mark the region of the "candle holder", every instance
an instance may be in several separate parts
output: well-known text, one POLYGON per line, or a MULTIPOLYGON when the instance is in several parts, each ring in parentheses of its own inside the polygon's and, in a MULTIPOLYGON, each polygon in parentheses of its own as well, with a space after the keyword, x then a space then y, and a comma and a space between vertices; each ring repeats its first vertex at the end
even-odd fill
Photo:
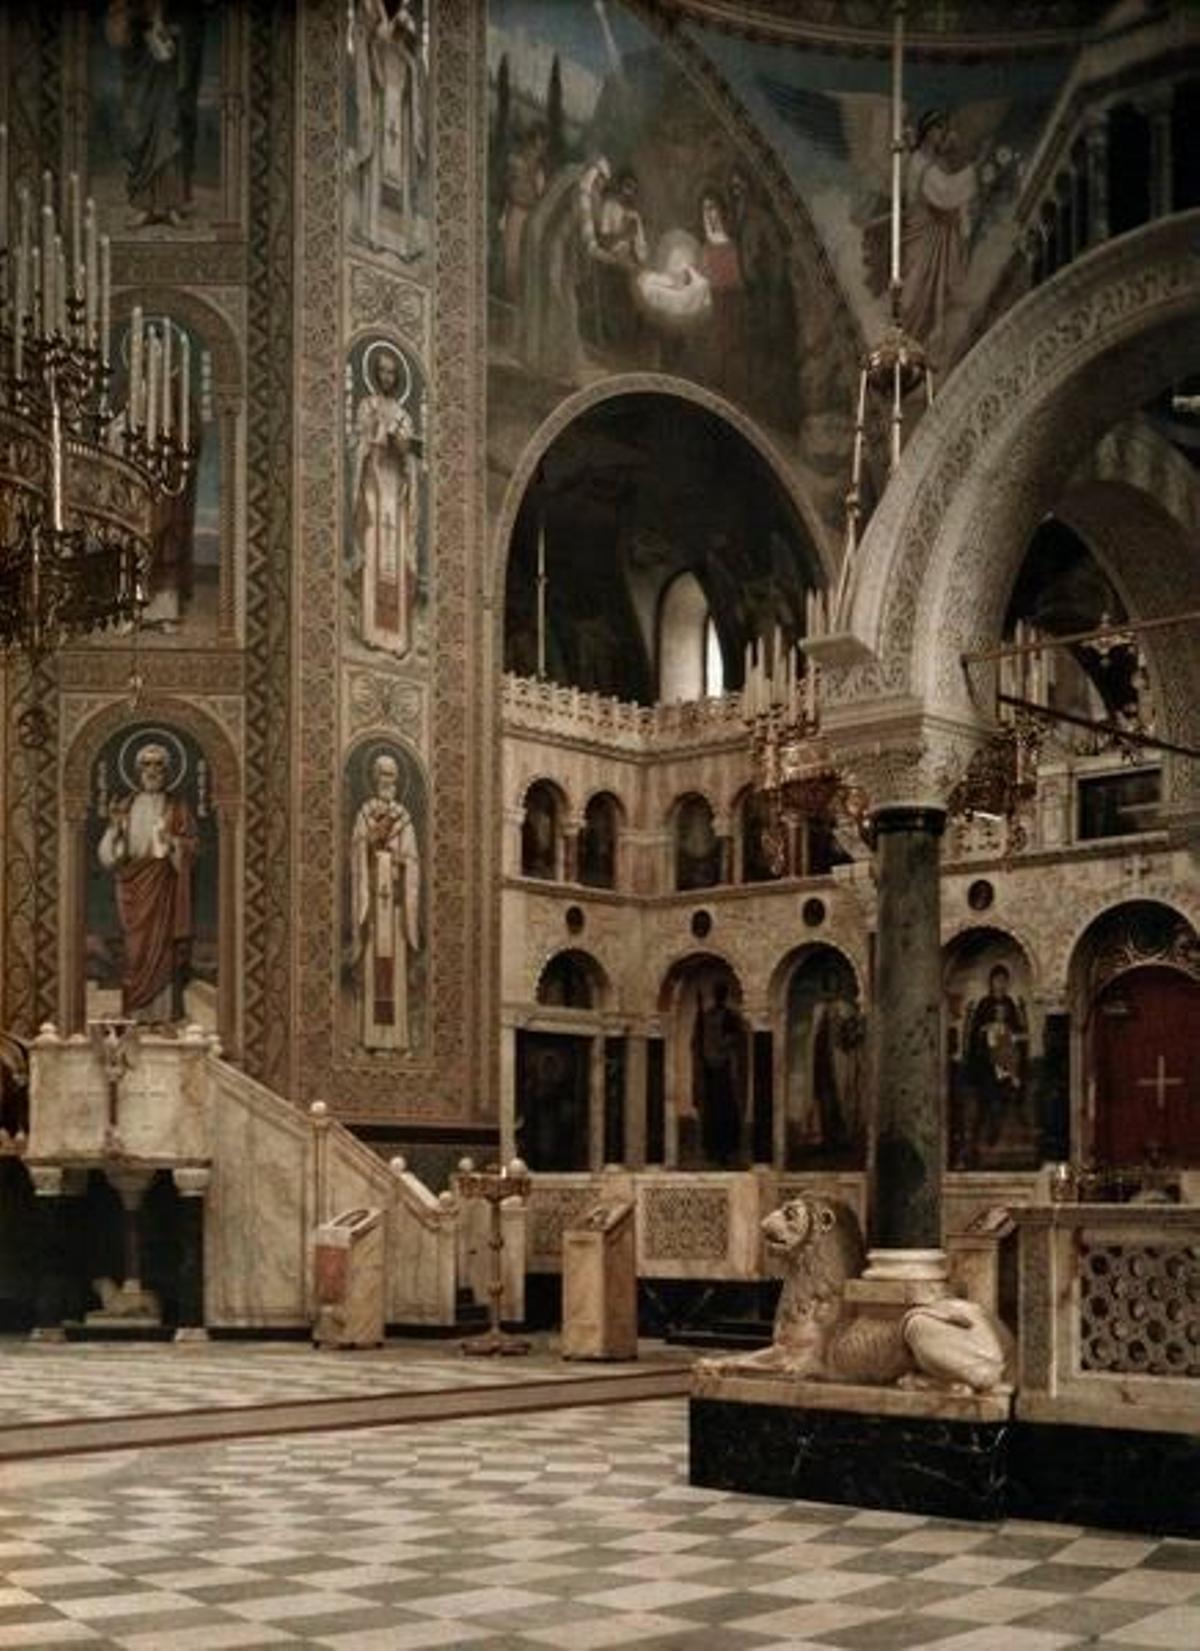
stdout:
POLYGON ((465 1199, 483 1199, 489 1204, 491 1272, 488 1288, 489 1325, 486 1331, 461 1343, 461 1351, 468 1356, 510 1356, 530 1353, 532 1343, 527 1339, 509 1334, 501 1328, 501 1309, 504 1286, 503 1275, 504 1240, 502 1226, 502 1206, 509 1198, 528 1199, 532 1179, 521 1160, 513 1160, 512 1164, 459 1171, 456 1183, 458 1194, 465 1199))

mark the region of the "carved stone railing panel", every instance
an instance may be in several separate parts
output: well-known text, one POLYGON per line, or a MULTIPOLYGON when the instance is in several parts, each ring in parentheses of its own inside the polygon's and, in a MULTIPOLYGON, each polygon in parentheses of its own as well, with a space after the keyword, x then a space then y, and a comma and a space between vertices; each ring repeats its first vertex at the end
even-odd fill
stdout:
POLYGON ((1080 1251, 1080 1363, 1082 1371, 1184 1378, 1200 1376, 1200 1243, 1082 1243, 1080 1251))
POLYGON ((1200 1205, 1066 1204, 1012 1210, 1020 1235, 1020 1301, 1017 1414, 1022 1420, 1188 1433, 1200 1432, 1200 1383, 1186 1379, 1200 1374, 1200 1205))
POLYGON ((730 1234, 730 1203, 728 1190, 724 1188, 703 1189, 665 1186, 645 1189, 642 1202, 645 1219, 643 1250, 648 1260, 661 1259, 669 1262, 722 1261, 728 1250, 730 1234))

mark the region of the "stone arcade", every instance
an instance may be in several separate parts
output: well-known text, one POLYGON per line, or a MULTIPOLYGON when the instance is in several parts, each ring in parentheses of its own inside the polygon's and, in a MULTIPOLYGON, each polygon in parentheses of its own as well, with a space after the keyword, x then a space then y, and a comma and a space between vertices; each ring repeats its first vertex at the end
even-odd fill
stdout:
MULTIPOLYGON (((161 1340, 162 1370, 219 1368, 223 1338, 371 1342, 381 1312, 389 1340, 355 1368, 399 1367, 417 1336, 462 1339, 483 1310, 577 1358, 547 1382, 598 1380, 581 1361, 667 1337, 636 1396, 683 1391, 684 1344, 701 1348, 687 1419, 692 1488, 995 1522, 1015 1518, 1200 1537, 1200 16, 1185 0, 907 1, 901 140, 892 148, 892 0, 327 0, 36 6, 0 7, 1 535, 7 560, 26 496, 14 316, 33 338, 86 257, 111 266, 110 369, 119 402, 149 325, 164 392, 186 401, 193 469, 156 520, 143 619, 33 658, 13 648, 0 674, 0 1385, 28 1398, 60 1358, 86 1395, 105 1342, 161 1340), (860 364, 895 323, 926 353, 934 393, 860 398, 860 364), (513 1163, 523 1195, 488 1209, 471 1191, 513 1163), (901 275, 888 288, 893 167, 901 275), (52 196, 67 244, 40 240, 52 196)), ((0 1458, 32 1415, 0 1407, 0 1458)), ((0 568, 0 606, 23 598, 0 568)))

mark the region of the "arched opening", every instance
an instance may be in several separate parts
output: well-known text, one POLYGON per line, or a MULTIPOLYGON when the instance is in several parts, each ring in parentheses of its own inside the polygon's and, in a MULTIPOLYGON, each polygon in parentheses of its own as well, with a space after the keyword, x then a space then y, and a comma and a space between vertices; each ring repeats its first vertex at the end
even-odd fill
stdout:
POLYGON ((744 1167, 750 1160, 751 1146, 760 1133, 752 1113, 752 1043, 750 1027, 741 1010, 742 992, 736 973, 726 961, 704 953, 677 962, 668 974, 658 995, 666 1032, 665 1087, 668 1162, 685 1168, 724 1169, 744 1167))
POLYGON ((620 822, 620 805, 611 793, 602 792, 588 799, 579 841, 579 882, 588 887, 611 889, 617 887, 620 822))
POLYGON ((849 959, 834 946, 818 944, 800 949, 789 968, 784 1001, 783 1102, 783 1159, 787 1169, 862 1169, 866 1159, 867 1071, 866 1021, 860 1004, 857 977, 849 959))
POLYGON ((1033 1004, 1031 968, 1027 954, 1015 939, 998 929, 983 927, 961 933, 945 948, 943 969, 944 1037, 948 1105, 947 1158, 951 1169, 977 1171, 1035 1170, 1042 1159, 1042 1141, 1049 1122, 1040 1021, 1033 1004))
POLYGON ((594 1169, 608 1144, 605 1129, 605 1042, 601 1014, 608 995, 608 981, 602 966, 589 953, 573 948, 556 953, 543 967, 534 993, 539 1012, 532 1026, 519 1028, 516 1035, 516 1141, 518 1153, 536 1171, 562 1173, 594 1169))
POLYGON ((690 792, 679 800, 674 811, 675 889, 683 891, 716 886, 721 880, 721 842, 716 832, 712 807, 704 797, 690 792))
POLYGON ((1070 988, 1079 1029, 1078 1044, 1081 1073, 1081 1135, 1084 1153, 1111 1182, 1111 1193, 1126 1196, 1165 1169, 1200 1165, 1200 937, 1185 916, 1160 903, 1142 900, 1123 903, 1098 917, 1079 939, 1070 967, 1070 988))
POLYGON ((642 392, 615 395, 586 408, 548 444, 520 502, 510 540, 505 589, 504 656, 506 670, 524 676, 544 675, 552 680, 643 704, 719 693, 740 685, 745 644, 779 626, 794 640, 803 634, 806 592, 821 582, 819 554, 779 476, 751 441, 718 412, 680 395, 642 392))
POLYGON ((664 592, 659 609, 657 632, 657 699, 664 703, 694 700, 723 691, 724 673, 718 630, 703 589, 693 572, 684 572, 675 576, 664 592))
POLYGON ((564 800, 560 791, 548 781, 537 781, 527 790, 521 832, 521 871, 524 876, 556 881, 561 875, 561 843, 564 800))

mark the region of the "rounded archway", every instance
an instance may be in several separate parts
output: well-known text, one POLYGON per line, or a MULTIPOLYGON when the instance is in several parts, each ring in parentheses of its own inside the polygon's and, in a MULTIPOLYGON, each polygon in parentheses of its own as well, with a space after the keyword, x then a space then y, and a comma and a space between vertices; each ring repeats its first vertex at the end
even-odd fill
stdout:
POLYGON ((762 440, 726 410, 671 391, 639 389, 583 403, 574 418, 547 433, 514 507, 508 539, 504 601, 504 668, 647 705, 662 698, 695 697, 741 684, 745 645, 778 626, 795 641, 803 635, 806 593, 825 581, 820 554, 785 469, 762 440))
MULTIPOLYGON (((961 654, 999 637, 1007 601, 1036 524, 1064 492, 1075 469, 1106 431, 1200 366, 1200 315, 1194 297, 1200 278, 1200 212, 1190 211, 1154 223, 1099 247, 1031 293, 996 324, 955 371, 914 437, 901 469, 868 526, 847 583, 839 623, 874 657, 873 683, 885 693, 911 693, 950 712, 973 712, 961 654)), ((1194 712, 1191 705, 1175 708, 1176 734, 1186 739, 1194 712)))
POLYGON ((1076 1026, 1076 1056, 1080 1075, 1078 1133, 1084 1155, 1103 1172, 1137 1176, 1167 1166, 1200 1166, 1200 936, 1185 915, 1156 900, 1133 900, 1116 905, 1095 918, 1078 940, 1070 963, 1069 988, 1076 1026))

